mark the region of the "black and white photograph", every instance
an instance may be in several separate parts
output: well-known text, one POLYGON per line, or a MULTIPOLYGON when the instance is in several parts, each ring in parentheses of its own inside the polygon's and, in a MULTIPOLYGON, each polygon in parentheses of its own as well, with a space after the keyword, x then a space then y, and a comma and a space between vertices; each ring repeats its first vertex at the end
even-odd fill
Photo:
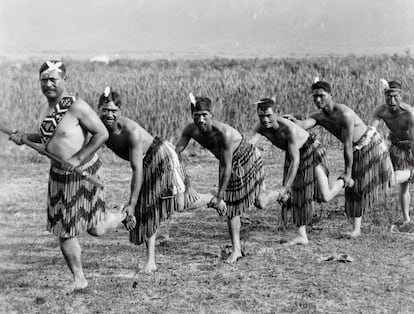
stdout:
POLYGON ((412 197, 414 178, 414 0, 209 0, 0 0, 0 314, 34 313, 100 314, 113 313, 210 313, 237 314, 260 313, 414 313, 414 214, 412 197))

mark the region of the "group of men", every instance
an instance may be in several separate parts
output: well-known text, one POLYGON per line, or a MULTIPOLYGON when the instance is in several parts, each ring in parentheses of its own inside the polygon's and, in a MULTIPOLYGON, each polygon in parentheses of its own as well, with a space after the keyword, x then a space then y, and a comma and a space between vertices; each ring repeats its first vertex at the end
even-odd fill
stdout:
POLYGON ((13 133, 9 138, 21 145, 23 138, 42 144, 46 150, 65 162, 51 162, 47 204, 48 230, 59 238, 61 250, 74 277, 70 290, 77 290, 87 287, 81 261, 81 248, 77 237, 86 232, 96 236, 101 236, 122 222, 130 233, 130 241, 137 245, 145 243, 147 247, 147 260, 143 270, 147 272, 155 271, 155 240, 160 224, 175 211, 207 205, 217 210, 220 215, 226 216, 233 250, 225 262, 233 263, 243 256, 240 243, 240 216, 251 206, 263 208, 275 200, 291 209, 298 235, 287 244, 308 244, 306 229, 313 216, 313 202, 328 202, 345 187, 345 208, 347 215, 353 219, 353 230, 345 235, 354 239, 361 234, 361 219, 364 212, 372 209, 381 189, 388 188, 395 172, 396 181, 400 184, 400 199, 405 224, 410 221, 408 183, 413 165, 414 133, 414 114, 411 107, 401 102, 401 84, 390 81, 385 90, 386 103, 375 110, 372 126, 367 126, 351 108, 333 101, 329 84, 321 80, 312 85, 313 100, 319 111, 303 121, 291 115, 277 116, 275 100, 266 97, 256 103, 259 121, 254 129, 254 134, 249 140, 231 126, 213 119, 213 105, 207 97, 190 97, 193 122, 187 125, 175 145, 148 133, 141 125, 121 115, 121 96, 107 87, 99 99, 98 114, 84 101, 66 93, 66 68, 61 61, 47 61, 39 68, 40 88, 48 101, 42 111, 39 131, 31 134, 13 133), (129 198, 121 210, 113 212, 106 210, 103 190, 86 180, 77 169, 99 178, 102 163, 95 152, 104 144, 122 159, 129 161, 132 171, 129 198), (219 183, 216 195, 199 194, 192 188, 180 155, 192 138, 207 149, 219 160, 219 183), (272 144, 286 152, 282 189, 278 191, 266 191, 262 157, 255 144, 261 135, 267 138, 272 144), (315 136, 306 130, 321 125, 342 142, 345 165, 344 173, 330 184, 325 150, 315 136), (390 150, 376 128, 382 119, 390 130, 390 150))

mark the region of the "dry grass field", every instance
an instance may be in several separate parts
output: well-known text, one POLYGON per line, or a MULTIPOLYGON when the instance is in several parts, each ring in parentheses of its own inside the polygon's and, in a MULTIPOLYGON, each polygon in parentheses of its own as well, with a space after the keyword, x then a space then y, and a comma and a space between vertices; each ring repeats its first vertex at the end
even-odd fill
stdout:
MULTIPOLYGON (((162 226, 156 248, 159 270, 150 276, 138 272, 145 259, 145 246, 134 246, 129 243, 127 233, 123 226, 101 238, 81 237, 85 272, 91 286, 86 292, 67 295, 63 291, 71 277, 54 236, 45 231, 45 202, 48 162, 30 153, 15 158, 9 154, 3 156, 1 172, 0 235, 0 313, 412 313, 414 309, 414 269, 413 262, 414 236, 390 234, 390 223, 400 218, 396 208, 396 189, 389 198, 390 208, 384 208, 382 201, 363 221, 363 236, 356 240, 341 239, 340 233, 351 226, 343 214, 343 194, 322 207, 322 219, 309 228, 310 244, 306 246, 286 247, 280 244, 280 240, 293 236, 294 230, 290 223, 286 229, 282 228, 280 220, 280 208, 275 204, 263 210, 250 210, 244 219, 241 235, 246 256, 235 265, 224 264, 230 243, 225 222, 213 209, 202 208, 189 212, 177 213, 162 226), (348 254, 354 261, 348 262, 336 259, 325 261, 331 257, 336 257, 348 254)), ((125 202, 128 194, 130 173, 128 164, 117 159, 105 148, 101 154, 105 164, 106 193, 108 206, 125 202)), ((204 150, 185 156, 192 180, 200 192, 206 192, 217 185, 217 162, 204 150)), ((265 160, 268 186, 272 188, 280 187, 283 156, 271 148, 265 160)), ((330 168, 340 170, 342 166, 339 150, 330 150, 329 155, 330 168)), ((11 147, 9 151, 17 156, 29 148, 11 147)))
MULTIPOLYGON (((82 236, 84 270, 90 285, 86 292, 67 295, 63 292, 71 277, 62 255, 56 238, 45 231, 46 220, 45 209, 49 162, 26 147, 18 147, 8 141, 6 135, 0 135, 0 313, 293 313, 414 313, 414 236, 390 233, 390 225, 399 219, 397 187, 388 197, 387 208, 381 200, 372 212, 368 212, 363 220, 363 235, 357 240, 341 239, 341 232, 351 227, 344 214, 344 196, 340 195, 330 203, 316 206, 322 217, 309 228, 310 245, 286 248, 279 242, 294 235, 292 223, 282 228, 279 205, 273 204, 263 210, 251 209, 243 219, 241 235, 245 256, 235 266, 224 263, 230 243, 225 220, 212 209, 205 208, 177 213, 167 222, 162 225, 156 247, 158 271, 150 276, 138 272, 145 259, 145 246, 132 246, 123 226, 101 238, 82 236)), ((255 121, 254 100, 275 95, 281 113, 295 113, 305 116, 315 109, 309 94, 309 87, 315 75, 332 82, 335 99, 351 107, 367 122, 374 107, 383 101, 379 86, 379 78, 400 80, 404 87, 404 100, 412 105, 414 92, 414 58, 407 56, 396 56, 295 59, 205 60, 147 61, 117 60, 105 65, 67 59, 69 91, 95 105, 105 86, 110 85, 121 93, 124 103, 123 113, 128 117, 141 122, 151 133, 175 141, 179 129, 190 120, 188 92, 211 97, 216 106, 214 113, 217 119, 230 124, 248 136, 255 121)), ((0 60, 1 125, 26 131, 35 129, 40 105, 44 100, 39 89, 37 72, 41 61, 9 62, 0 60)), ((130 167, 104 148, 100 153, 104 162, 104 178, 108 208, 126 201, 129 191, 130 167)), ((217 187, 218 164, 210 154, 191 144, 184 157, 194 185, 202 193, 217 187)), ((283 155, 276 149, 260 143, 265 160, 267 186, 279 189, 282 179, 283 155)), ((323 144, 328 148, 329 165, 334 179, 343 168, 343 156, 338 142, 326 133, 318 131, 323 144)))

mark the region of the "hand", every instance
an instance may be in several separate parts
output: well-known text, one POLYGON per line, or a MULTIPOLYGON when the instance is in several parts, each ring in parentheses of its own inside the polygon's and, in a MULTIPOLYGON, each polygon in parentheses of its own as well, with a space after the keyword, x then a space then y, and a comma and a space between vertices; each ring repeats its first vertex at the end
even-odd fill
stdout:
POLYGON ((24 136, 23 134, 16 130, 13 130, 11 135, 9 136, 9 140, 13 141, 14 142, 18 145, 22 145, 23 144, 22 140, 24 136))
POLYGON ((278 198, 277 196, 277 201, 282 205, 286 205, 286 204, 290 197, 290 193, 286 189, 282 189, 279 193, 278 198))
POLYGON ((122 222, 127 230, 128 231, 133 231, 131 230, 135 229, 136 225, 135 208, 128 203, 124 205, 122 211, 123 212, 125 213, 125 218, 122 222))
POLYGON ((74 157, 73 157, 62 163, 61 164, 61 168, 66 171, 70 172, 74 172, 76 167, 77 167, 80 165, 80 161, 78 158, 74 157))
POLYGON ((353 186, 354 184, 354 180, 352 179, 350 174, 346 174, 346 173, 338 178, 342 179, 344 182, 344 188, 348 188, 353 186))
POLYGON ((296 123, 297 120, 293 115, 289 114, 286 114, 282 115, 282 118, 284 118, 296 123))
POLYGON ((215 208, 220 216, 224 216, 225 215, 227 211, 227 207, 225 202, 221 198, 213 197, 207 205, 209 207, 215 208))
POLYGON ((122 211, 126 213, 126 214, 131 216, 135 216, 135 207, 134 207, 129 203, 128 203, 123 206, 122 211))

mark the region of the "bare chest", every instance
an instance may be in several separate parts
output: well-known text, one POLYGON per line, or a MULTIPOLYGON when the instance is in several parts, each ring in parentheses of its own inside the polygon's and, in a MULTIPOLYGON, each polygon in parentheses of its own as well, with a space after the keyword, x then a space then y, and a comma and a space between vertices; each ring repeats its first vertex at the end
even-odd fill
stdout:
POLYGON ((106 146, 109 148, 117 155, 121 158, 125 160, 129 160, 129 153, 130 149, 129 148, 129 144, 125 137, 121 135, 111 135, 107 142, 106 141, 106 146))
POLYGON ((213 135, 206 136, 200 135, 195 135, 194 138, 199 144, 210 151, 217 158, 221 157, 220 156, 221 149, 223 145, 222 138, 221 136, 217 134, 213 134, 213 135))
POLYGON ((409 126, 408 122, 402 114, 395 116, 387 114, 383 116, 383 119, 388 128, 389 128, 390 132, 402 139, 407 139, 408 137, 408 130, 409 126))

